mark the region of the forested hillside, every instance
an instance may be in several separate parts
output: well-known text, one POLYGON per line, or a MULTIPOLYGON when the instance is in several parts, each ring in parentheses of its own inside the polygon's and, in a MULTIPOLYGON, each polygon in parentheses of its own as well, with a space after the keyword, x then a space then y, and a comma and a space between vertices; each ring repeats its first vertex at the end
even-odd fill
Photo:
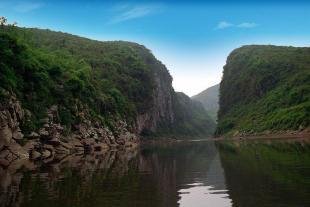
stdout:
POLYGON ((249 134, 259 132, 275 132, 283 130, 301 130, 307 128, 310 123, 310 48, 283 47, 277 46, 254 46, 245 46, 235 50, 230 54, 224 67, 224 71, 222 80, 220 84, 220 107, 218 115, 218 125, 216 133, 219 135, 244 133, 249 134))
POLYGON ((215 122, 216 122, 217 118, 217 114, 219 107, 219 84, 212 86, 203 91, 196 95, 192 97, 192 99, 197 101, 201 102, 203 106, 208 113, 215 122))
MULTIPOLYGON (((22 108, 29 112, 26 121, 21 122, 21 129, 26 135, 40 129, 45 123, 41 121, 47 116, 48 109, 53 106, 57 105, 58 122, 63 125, 67 134, 74 130, 74 126, 81 123, 85 117, 97 123, 109 128, 112 132, 117 134, 117 124, 120 120, 125 121, 128 130, 136 134, 155 134, 160 131, 161 133, 177 135, 179 131, 175 128, 177 118, 182 111, 195 110, 193 106, 189 108, 185 105, 180 104, 171 85, 173 79, 164 65, 154 57, 150 51, 143 46, 135 43, 120 41, 103 42, 91 40, 68 34, 46 30, 21 28, 9 26, 2 26, 0 34, 1 76, 0 81, 2 103, 9 101, 13 93, 21 103, 22 108)), ((201 114, 194 116, 189 112, 188 115, 182 115, 188 124, 182 125, 181 135, 185 129, 188 135, 210 135, 215 127, 212 122, 203 122, 209 118, 201 114), (202 125, 211 131, 201 129, 202 125)))

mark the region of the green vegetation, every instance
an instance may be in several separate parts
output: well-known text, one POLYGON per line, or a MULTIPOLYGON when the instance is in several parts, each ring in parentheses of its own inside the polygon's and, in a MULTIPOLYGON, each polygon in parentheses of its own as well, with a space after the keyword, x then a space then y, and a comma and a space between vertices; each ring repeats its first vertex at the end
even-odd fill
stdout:
POLYGON ((219 135, 240 132, 250 133, 261 132, 269 130, 273 131, 288 130, 299 130, 308 127, 310 122, 310 48, 279 47, 277 46, 244 46, 232 52, 228 58, 227 63, 224 67, 224 72, 222 81, 220 87, 220 104, 218 125, 216 133, 219 135))
POLYGON ((30 110, 33 114, 33 126, 25 131, 36 130, 40 125, 39 120, 44 117, 47 109, 51 105, 56 104, 60 106, 60 113, 61 122, 67 126, 79 121, 78 113, 82 108, 86 106, 94 118, 98 118, 104 123, 105 121, 117 118, 123 118, 132 123, 136 114, 141 111, 149 104, 151 97, 149 92, 152 86, 151 78, 146 67, 131 50, 129 45, 115 44, 116 51, 122 52, 124 56, 120 56, 118 62, 113 63, 112 60, 107 60, 107 70, 100 70, 91 66, 87 60, 69 53, 67 50, 38 48, 26 43, 24 39, 20 38, 19 33, 15 33, 14 37, 6 33, 0 35, 1 59, 1 87, 6 90, 14 92, 22 102, 24 108, 30 110), (125 68, 118 65, 124 60, 125 68), (104 74, 109 70, 109 75, 104 74), (121 91, 127 91, 123 94, 121 91))
MULTIPOLYGON (((85 115, 80 112, 87 112, 88 118, 98 121, 102 124, 109 127, 113 130, 114 123, 120 119, 125 120, 133 130, 137 116, 148 112, 155 107, 154 102, 156 87, 155 79, 160 78, 166 82, 166 90, 174 96, 174 92, 171 83, 172 78, 164 65, 155 58, 150 51, 143 46, 135 43, 120 41, 100 42, 68 34, 46 30, 22 28, 2 25, 0 32, 0 98, 2 103, 7 100, 6 91, 14 93, 21 102, 23 107, 31 112, 30 121, 23 123, 22 129, 25 134, 40 128, 42 124, 41 120, 46 116, 47 109, 53 105, 58 105, 59 121, 66 127, 65 131, 70 132, 72 125, 81 122, 85 115)), ((189 123, 185 126, 187 134, 195 134, 202 129, 196 129, 194 124, 189 123)), ((176 130, 170 125, 169 130, 161 130, 166 132, 176 134, 176 130)), ((187 122, 202 120, 198 118, 197 120, 191 119, 187 122)), ((161 125, 166 126, 164 120, 161 125)))
POLYGON ((218 84, 211 87, 210 87, 196 95, 192 97, 190 97, 194 100, 201 102, 203 106, 213 120, 214 121, 216 122, 217 120, 217 115, 219 107, 219 84, 218 84))

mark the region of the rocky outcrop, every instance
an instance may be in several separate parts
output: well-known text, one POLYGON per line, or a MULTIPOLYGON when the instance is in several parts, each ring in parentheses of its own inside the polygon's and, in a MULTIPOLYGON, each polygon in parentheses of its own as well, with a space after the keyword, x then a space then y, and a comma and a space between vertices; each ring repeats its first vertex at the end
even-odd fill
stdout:
POLYGON ((139 134, 144 130, 148 131, 155 132, 159 129, 161 124, 170 125, 175 121, 175 113, 173 107, 173 97, 175 92, 172 86, 172 78, 167 69, 167 68, 150 53, 149 53, 147 57, 144 57, 144 60, 151 70, 154 84, 154 88, 152 96, 152 103, 150 109, 144 113, 137 115, 137 130, 139 134))
POLYGON ((22 108, 20 103, 14 95, 8 95, 9 99, 7 101, 0 105, 0 141, 1 145, 0 152, 0 166, 8 166, 17 161, 22 159, 39 160, 46 162, 54 160, 60 160, 71 154, 83 154, 102 153, 112 148, 127 147, 137 146, 138 140, 137 136, 128 131, 126 122, 120 120, 115 124, 114 133, 109 128, 102 126, 99 122, 88 120, 87 111, 80 113, 83 121, 77 125, 74 125, 72 131, 69 135, 65 135, 64 128, 59 122, 58 108, 57 105, 53 105, 48 109, 46 118, 41 120, 43 125, 37 132, 32 132, 24 137, 24 135, 21 131, 20 124, 26 120, 32 114, 25 116, 25 112, 22 108), (20 143, 26 143, 23 145, 20 143))
POLYGON ((10 98, 6 101, 2 103, 0 101, 0 148, 1 150, 4 146, 8 146, 15 143, 15 141, 17 141, 23 139, 23 135, 19 126, 21 121, 24 117, 24 111, 21 106, 19 101, 17 101, 15 96, 10 96, 10 98))
POLYGON ((9 96, 11 97, 4 102, 0 103, 0 165, 8 165, 15 160, 22 159, 28 159, 29 155, 26 150, 23 149, 17 142, 23 139, 23 135, 19 126, 21 121, 24 117, 24 111, 21 106, 19 101, 17 100, 15 96, 9 96))
MULTIPOLYGON (((162 63, 153 56, 150 52, 141 52, 140 56, 151 71, 153 83, 152 100, 151 104, 145 112, 138 114, 136 121, 137 129, 137 133, 141 134, 144 136, 165 136, 176 137, 179 139, 193 138, 193 136, 197 137, 199 136, 205 138, 212 135, 216 124, 214 122, 200 105, 196 103, 184 94, 182 95, 174 90, 172 86, 172 78, 167 69, 162 63)), ((147 49, 142 47, 142 51, 147 49)))

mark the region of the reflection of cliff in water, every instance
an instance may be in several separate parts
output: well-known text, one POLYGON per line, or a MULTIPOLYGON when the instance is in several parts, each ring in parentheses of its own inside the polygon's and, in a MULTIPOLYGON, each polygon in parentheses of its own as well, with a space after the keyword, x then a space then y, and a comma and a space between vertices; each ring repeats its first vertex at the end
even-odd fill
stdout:
POLYGON ((153 172, 153 178, 157 184, 158 188, 164 194, 162 202, 163 206, 177 206, 177 202, 182 196, 180 191, 185 191, 185 193, 190 193, 185 189, 190 189, 197 185, 202 186, 207 186, 213 190, 221 190, 225 189, 225 181, 217 150, 212 142, 206 141, 208 142, 198 142, 174 144, 169 145, 149 148, 144 149, 142 152, 143 165, 140 165, 140 171, 153 172))
POLYGON ((105 180, 109 180, 109 177, 120 178, 128 171, 131 159, 136 156, 136 151, 131 151, 127 149, 126 151, 109 151, 104 154, 96 155, 72 155, 67 157, 59 162, 49 163, 33 163, 28 160, 22 161, 14 166, 10 165, 7 169, 0 168, 0 179, 1 189, 0 206, 18 206, 22 203, 22 206, 89 206, 95 201, 95 197, 100 198, 102 191, 98 189, 105 180))
POLYGON ((48 163, 33 163, 29 161, 11 166, 5 169, 0 168, 1 178, 1 187, 0 206, 29 206, 33 207, 40 206, 59 206, 63 207, 68 206, 144 206, 152 207, 165 206, 178 206, 184 191, 189 191, 197 185, 204 186, 208 189, 219 190, 225 189, 225 181, 217 150, 212 142, 184 142, 165 145, 144 146, 140 151, 136 149, 129 149, 117 151, 109 151, 104 154, 96 155, 78 155, 70 156, 58 162, 53 161, 48 163))
POLYGON ((233 201, 233 206, 239 207, 248 206, 254 207, 269 206, 281 206, 285 207, 298 206, 310 206, 310 181, 309 177, 310 173, 310 146, 309 142, 295 142, 289 141, 262 141, 256 142, 252 141, 246 142, 225 142, 218 144, 222 164, 225 171, 225 177, 229 194, 233 201))

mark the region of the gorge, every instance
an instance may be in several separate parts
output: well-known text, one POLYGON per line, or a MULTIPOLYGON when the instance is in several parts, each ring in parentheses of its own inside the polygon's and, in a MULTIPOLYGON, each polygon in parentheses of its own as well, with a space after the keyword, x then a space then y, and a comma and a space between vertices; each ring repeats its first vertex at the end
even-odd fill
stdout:
POLYGON ((101 42, 64 33, 47 30, 2 26, 0 32, 0 206, 116 206, 146 206, 203 206, 207 203, 217 206, 248 206, 277 205, 290 206, 297 203, 305 207, 309 202, 306 175, 309 171, 309 137, 279 141, 246 139, 256 135, 280 133, 304 133, 309 136, 310 98, 310 48, 302 48, 255 45, 241 47, 231 52, 224 67, 222 82, 190 98, 182 92, 176 92, 172 86, 172 77, 166 67, 145 47, 136 43, 120 41, 101 42), (217 135, 228 140, 213 139, 217 135), (266 186, 272 190, 266 195, 266 186), (292 195, 290 199, 283 199, 288 194, 292 195), (253 182, 257 188, 253 189, 253 182))
POLYGON ((304 0, 232 1, 214 0, 124 0, 120 1, 106 0, 0 0, 0 207, 306 207, 310 205, 310 1, 304 0))

